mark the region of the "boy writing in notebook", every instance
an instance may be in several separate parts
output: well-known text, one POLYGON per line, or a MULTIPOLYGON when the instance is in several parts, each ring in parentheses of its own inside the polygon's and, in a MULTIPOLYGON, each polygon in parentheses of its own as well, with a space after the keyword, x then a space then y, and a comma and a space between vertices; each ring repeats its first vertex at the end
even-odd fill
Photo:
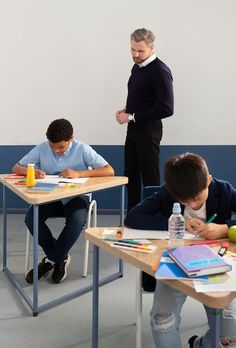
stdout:
MULTIPOLYGON (((27 167, 28 163, 34 163, 36 168, 36 178, 42 178, 47 174, 56 174, 62 177, 67 178, 110 176, 114 176, 114 170, 103 157, 98 154, 88 145, 82 142, 74 140, 73 135, 73 128, 71 124, 68 120, 62 118, 53 121, 49 126, 46 133, 47 141, 41 144, 36 146, 17 163, 13 168, 13 173, 26 175, 27 167)), ((65 199, 45 204, 39 206, 39 243, 46 255, 38 265, 38 278, 46 277, 49 271, 53 269, 52 280, 55 284, 64 280, 67 275, 67 268, 71 260, 70 254, 67 254, 78 238, 86 222, 87 210, 87 202, 86 197, 80 196, 69 199, 65 199), (65 217, 65 226, 56 240, 45 221, 52 217, 65 217)), ((31 234, 33 234, 33 208, 31 205, 25 219, 25 222, 31 234)), ((33 269, 26 274, 26 281, 33 284, 33 269)))
MULTIPOLYGON (((185 219, 185 225, 186 229, 202 238, 209 239, 215 239, 226 238, 229 226, 236 225, 236 220, 232 220, 232 211, 236 213, 236 190, 230 183, 220 180, 214 178, 209 174, 207 165, 204 159, 196 154, 187 153, 182 155, 172 157, 165 163, 164 174, 165 183, 156 194, 140 203, 129 212, 125 220, 125 225, 131 228, 157 230, 168 230, 168 220, 172 212, 173 202, 179 202, 185 219), (214 214, 217 214, 214 221, 210 223, 206 223, 214 214)), ((151 327, 154 341, 157 348, 168 348, 173 347, 178 348, 182 347, 180 336, 179 327, 181 319, 181 310, 187 296, 183 293, 157 280, 156 287, 151 315, 151 327)), ((236 306, 234 302, 229 307, 221 311, 221 331, 222 337, 219 346, 223 347, 226 346, 236 347, 236 312, 236 306)), ((188 342, 190 348, 210 347, 210 329, 206 334, 200 337, 194 336, 190 338, 188 342)), ((211 314, 209 308, 205 308, 209 321, 209 325, 211 328, 210 316, 211 314)))

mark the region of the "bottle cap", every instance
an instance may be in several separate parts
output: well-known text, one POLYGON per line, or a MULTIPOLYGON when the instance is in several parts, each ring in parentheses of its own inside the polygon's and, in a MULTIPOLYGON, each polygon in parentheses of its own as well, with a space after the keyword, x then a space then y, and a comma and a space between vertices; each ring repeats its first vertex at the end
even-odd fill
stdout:
POLYGON ((177 202, 175 202, 173 206, 173 211, 172 209, 173 213, 177 214, 181 213, 181 207, 179 203, 177 202))
POLYGON ((221 245, 221 247, 228 249, 229 247, 229 243, 227 242, 223 242, 221 245))
POLYGON ((29 168, 30 167, 34 167, 36 165, 33 163, 28 163, 29 168))

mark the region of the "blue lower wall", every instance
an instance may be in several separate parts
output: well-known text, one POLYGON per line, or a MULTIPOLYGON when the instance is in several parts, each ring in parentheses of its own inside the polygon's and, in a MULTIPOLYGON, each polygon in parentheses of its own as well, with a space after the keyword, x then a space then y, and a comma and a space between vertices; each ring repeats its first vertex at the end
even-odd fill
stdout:
MULTIPOLYGON (((236 173, 234 165, 234 160, 236 157, 236 145, 229 146, 213 145, 202 146, 180 145, 176 146, 172 145, 161 145, 160 157, 161 179, 163 183, 163 175, 162 170, 164 162, 171 156, 185 152, 193 152, 203 156, 207 161, 210 173, 215 177, 230 181, 236 187, 236 173)), ((124 147, 120 145, 92 145, 94 149, 104 157, 113 167, 115 169, 116 175, 123 175, 124 165, 124 147)), ((10 173, 12 166, 32 148, 32 146, 0 146, 0 173, 10 173)), ((108 210, 112 211, 119 208, 120 200, 120 188, 116 188, 96 193, 95 192, 94 197, 98 202, 98 208, 101 210, 108 210)), ((23 202, 12 193, 7 190, 7 203, 9 208, 13 210, 19 210, 27 208, 27 204, 23 202)), ((0 187, 0 193, 2 198, 2 186, 0 187)), ((2 200, 1 198, 1 203, 0 207, 2 207, 2 200)))

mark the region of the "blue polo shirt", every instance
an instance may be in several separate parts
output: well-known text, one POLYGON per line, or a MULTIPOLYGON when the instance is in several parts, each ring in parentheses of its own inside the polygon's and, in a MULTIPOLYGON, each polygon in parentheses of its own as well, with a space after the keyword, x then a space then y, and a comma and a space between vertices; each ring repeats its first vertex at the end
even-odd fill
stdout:
POLYGON ((57 175, 61 172, 66 169, 79 170, 86 170, 90 168, 94 169, 106 166, 108 162, 87 144, 73 139, 68 148, 61 156, 57 156, 52 150, 48 142, 47 141, 36 146, 27 154, 19 161, 19 165, 26 166, 30 163, 35 163, 36 168, 40 169, 44 171, 49 175, 57 175))

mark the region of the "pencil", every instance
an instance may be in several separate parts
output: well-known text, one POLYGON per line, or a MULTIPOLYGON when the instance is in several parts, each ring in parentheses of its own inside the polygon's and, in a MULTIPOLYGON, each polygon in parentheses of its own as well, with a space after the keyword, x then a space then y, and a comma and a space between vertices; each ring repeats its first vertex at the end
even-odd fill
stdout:
POLYGON ((203 240, 205 241, 201 241, 194 243, 190 244, 191 246, 198 245, 206 245, 204 244, 208 245, 212 244, 219 243, 219 240, 203 240))

